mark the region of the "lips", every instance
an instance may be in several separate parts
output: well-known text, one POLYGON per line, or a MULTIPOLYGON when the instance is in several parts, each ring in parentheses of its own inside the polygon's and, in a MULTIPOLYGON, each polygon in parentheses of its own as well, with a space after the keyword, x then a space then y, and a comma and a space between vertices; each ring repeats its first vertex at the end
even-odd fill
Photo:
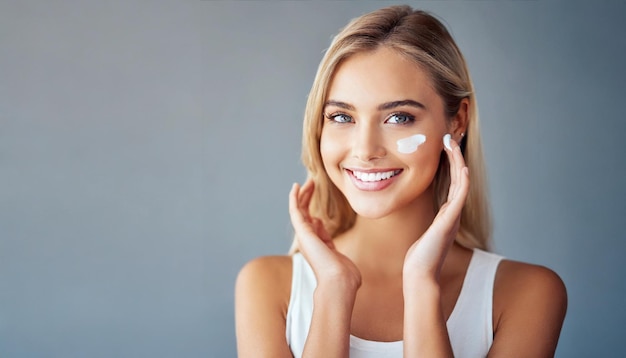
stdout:
POLYGON ((374 182, 388 179, 400 173, 402 170, 392 170, 381 172, 365 172, 353 170, 352 173, 356 178, 364 182, 374 182))
POLYGON ((376 191, 384 189, 393 183, 395 177, 399 175, 402 171, 401 169, 368 170, 345 169, 351 179, 352 182, 357 189, 367 191, 376 191))

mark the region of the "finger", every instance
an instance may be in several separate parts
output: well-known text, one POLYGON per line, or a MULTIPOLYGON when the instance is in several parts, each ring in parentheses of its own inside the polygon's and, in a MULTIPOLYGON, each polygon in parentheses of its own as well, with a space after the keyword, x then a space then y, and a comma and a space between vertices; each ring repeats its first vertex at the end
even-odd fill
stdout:
POLYGON ((303 205, 301 199, 303 196, 302 190, 299 184, 294 184, 290 193, 289 204, 289 212, 292 223, 296 232, 300 230, 301 231, 306 229, 305 227, 307 223, 310 223, 310 217, 308 211, 308 206, 303 205))
POLYGON ((299 184, 295 183, 292 187, 289 200, 289 215, 297 237, 299 244, 303 250, 307 251, 307 248, 315 250, 315 247, 322 242, 318 238, 310 218, 308 215, 308 210, 301 210, 301 206, 299 205, 298 198, 302 191, 299 184))
POLYGON ((450 183, 448 193, 447 201, 451 201, 454 196, 455 189, 457 180, 457 176, 455 175, 456 169, 456 164, 454 156, 454 147, 452 147, 453 144, 449 134, 444 135, 444 146, 446 154, 448 159, 449 165, 449 173, 450 183))
POLYGON ((289 197, 289 213, 293 224, 296 219, 301 219, 302 214, 299 207, 298 198, 300 190, 300 184, 294 183, 290 192, 289 197))
POLYGON ((309 223, 311 220, 309 208, 311 199, 314 192, 314 186, 311 180, 302 187, 299 193, 298 198, 298 207, 304 216, 309 223))
POLYGON ((309 190, 314 187, 315 183, 312 179, 307 179, 307 180, 302 187, 303 190, 309 190))
POLYGON ((454 140, 450 140, 450 146, 452 149, 449 154, 450 166, 450 172, 451 184, 449 192, 449 201, 454 200, 459 194, 460 187, 461 183, 462 175, 463 168, 466 167, 462 152, 458 143, 454 140))
POLYGON ((454 198, 449 204, 449 209, 455 216, 459 216, 465 204, 469 191, 469 171, 467 167, 463 166, 458 172, 459 177, 455 191, 454 198))
POLYGON ((300 187, 298 183, 294 184, 290 193, 289 202, 289 215, 297 237, 300 242, 307 241, 306 238, 312 234, 311 228, 307 224, 306 219, 304 213, 300 209, 298 202, 298 196, 300 191, 300 187))
POLYGON ((458 143, 454 142, 454 155, 456 166, 456 179, 457 179, 455 187, 454 197, 461 197, 461 200, 464 201, 466 194, 461 193, 467 183, 468 179, 468 172, 466 164, 460 147, 458 143))
POLYGON ((458 196, 458 191, 460 178, 459 173, 463 165, 460 163, 463 159, 460 156, 460 152, 458 144, 453 140, 451 140, 451 145, 452 149, 451 154, 452 159, 451 170, 451 177, 454 181, 454 186, 451 188, 452 200, 458 196))
POLYGON ((470 186, 469 171, 468 167, 465 166, 461 169, 460 174, 460 182, 458 195, 460 199, 459 205, 461 206, 461 210, 465 204, 469 191, 470 186))
POLYGON ((313 223, 314 227, 317 234, 324 242, 328 243, 332 243, 332 239, 326 230, 324 225, 322 221, 318 218, 314 218, 313 223))
POLYGON ((315 267, 315 263, 327 261, 330 257, 334 248, 332 241, 325 241, 319 236, 316 233, 313 225, 305 223, 298 215, 296 210, 294 214, 292 214, 292 223, 295 230, 297 243, 299 250, 310 263, 315 267))
POLYGON ((300 191, 299 200, 301 207, 306 209, 307 211, 313 193, 314 191, 314 185, 313 181, 309 180, 302 187, 300 191))

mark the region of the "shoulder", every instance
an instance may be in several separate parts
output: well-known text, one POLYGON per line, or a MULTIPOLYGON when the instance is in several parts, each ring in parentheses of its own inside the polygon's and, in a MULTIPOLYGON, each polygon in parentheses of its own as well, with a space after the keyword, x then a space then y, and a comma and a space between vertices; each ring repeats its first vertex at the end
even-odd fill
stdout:
POLYGON ((290 294, 290 290, 292 260, 291 256, 269 256, 254 259, 244 265, 239 273, 235 287, 235 319, 238 357, 289 357, 291 354, 285 339, 286 317, 290 294))
POLYGON ((251 299, 265 301, 266 304, 274 303, 279 304, 286 310, 289 298, 291 285, 292 265, 292 256, 265 256, 256 258, 248 262, 243 266, 238 275, 235 288, 236 300, 246 300, 251 299))
POLYGON ((264 256, 253 259, 245 264, 239 272, 238 279, 244 279, 251 275, 256 277, 260 276, 269 275, 273 277, 277 274, 281 276, 288 274, 290 277, 292 265, 292 256, 283 255, 281 256, 264 256))
POLYGON ((567 302, 567 295, 565 285, 559 276, 552 270, 543 266, 536 265, 504 259, 500 264, 497 271, 494 287, 494 298, 498 299, 500 305, 505 311, 507 307, 514 307, 517 305, 531 302, 548 304, 558 306, 566 306, 567 302))
POLYGON ((553 354, 567 310, 567 294, 565 285, 559 276, 553 271, 545 267, 531 264, 508 260, 502 260, 498 268, 494 285, 494 305, 493 309, 494 339, 494 347, 496 351, 507 351, 512 354, 514 350, 518 353, 523 352, 529 356, 540 356, 553 354))

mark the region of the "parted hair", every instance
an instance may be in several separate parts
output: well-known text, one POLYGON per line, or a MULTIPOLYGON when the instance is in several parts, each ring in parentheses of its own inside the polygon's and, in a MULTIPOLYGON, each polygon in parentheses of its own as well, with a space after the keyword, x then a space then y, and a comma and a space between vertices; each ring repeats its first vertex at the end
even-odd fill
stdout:
MULTIPOLYGON (((323 109, 332 76, 340 63, 356 53, 368 52, 384 46, 393 50, 412 61, 428 74, 434 88, 443 101, 446 118, 449 122, 458 113, 462 99, 468 99, 468 125, 466 133, 460 144, 462 152, 470 173, 470 186, 468 196, 462 211, 460 225, 456 241, 467 248, 490 249, 491 221, 487 195, 486 176, 479 127, 479 118, 472 81, 464 58, 452 37, 442 23, 429 13, 406 6, 391 6, 371 12, 354 19, 334 37, 319 66, 307 100, 304 116, 303 133, 302 161, 307 170, 308 178, 315 182, 315 190, 310 205, 310 215, 320 218, 332 238, 351 228, 355 222, 356 214, 344 196, 331 181, 324 168, 320 152, 320 141, 323 123, 323 109)), ((433 204, 436 212, 445 203, 450 182, 449 163, 446 155, 442 152, 438 169, 433 182, 435 192, 433 204)), ((294 240, 290 253, 297 252, 297 241, 294 240)))

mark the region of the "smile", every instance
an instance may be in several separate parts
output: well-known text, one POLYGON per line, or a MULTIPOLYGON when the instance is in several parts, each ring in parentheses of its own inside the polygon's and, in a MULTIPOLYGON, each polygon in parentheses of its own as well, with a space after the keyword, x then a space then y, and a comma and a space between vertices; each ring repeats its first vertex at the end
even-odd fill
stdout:
POLYGON ((400 173, 402 170, 393 170, 382 172, 362 172, 354 170, 353 169, 352 174, 359 180, 365 182, 376 182, 389 179, 394 176, 400 173))

